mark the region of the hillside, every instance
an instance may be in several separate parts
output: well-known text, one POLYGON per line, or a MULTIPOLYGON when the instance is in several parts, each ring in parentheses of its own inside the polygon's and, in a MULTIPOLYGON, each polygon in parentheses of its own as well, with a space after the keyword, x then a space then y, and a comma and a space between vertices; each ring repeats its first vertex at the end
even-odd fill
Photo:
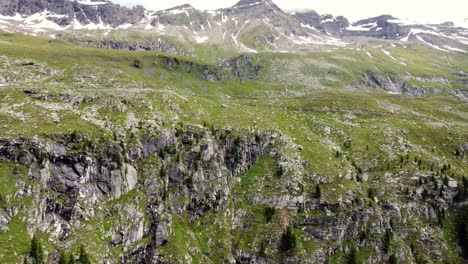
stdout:
POLYGON ((467 153, 468 149, 468 49, 463 36, 467 30, 453 25, 430 25, 437 34, 418 31, 423 25, 400 25, 394 17, 386 16, 350 23, 345 18, 321 16, 313 12, 298 14, 285 13, 270 1, 242 1, 230 8, 216 11, 199 11, 189 5, 152 13, 140 7, 129 9, 104 1, 0 1, 1 24, 5 31, 0 32, 0 210, 0 263, 36 262, 43 255, 43 263, 59 263, 60 257, 72 255, 83 263, 81 246, 92 263, 466 263, 468 178, 467 153), (40 25, 61 14, 60 27, 34 31, 23 22, 48 12, 40 25), (74 21, 110 28, 74 28, 74 21), (264 21, 240 24, 251 16, 264 21), (389 31, 394 25, 400 37, 389 31), (386 33, 384 39, 374 23, 386 33), (274 41, 265 41, 270 32, 274 41))

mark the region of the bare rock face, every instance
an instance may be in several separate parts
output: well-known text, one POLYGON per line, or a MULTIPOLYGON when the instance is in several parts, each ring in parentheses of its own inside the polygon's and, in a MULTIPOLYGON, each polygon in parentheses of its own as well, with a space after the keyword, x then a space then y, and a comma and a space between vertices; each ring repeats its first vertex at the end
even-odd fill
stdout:
MULTIPOLYGON (((232 183, 255 163, 257 159, 268 151, 276 138, 271 132, 250 132, 242 133, 238 136, 232 136, 224 132, 211 132, 205 129, 189 129, 183 132, 178 132, 171 130, 161 131, 159 138, 152 139, 148 137, 140 143, 130 148, 116 142, 109 142, 99 147, 83 138, 74 136, 62 138, 59 142, 50 140, 27 141, 23 140, 15 142, 2 141, 0 145, 0 156, 13 162, 19 162, 30 167, 29 177, 39 184, 29 191, 27 186, 20 190, 21 195, 31 196, 37 206, 30 213, 32 217, 28 218, 28 228, 32 234, 36 229, 51 234, 54 240, 66 240, 75 230, 81 228, 80 219, 100 218, 103 211, 108 215, 115 215, 115 224, 107 231, 111 237, 110 246, 122 245, 129 247, 139 243, 145 238, 149 242, 129 253, 125 258, 130 259, 158 258, 155 249, 168 241, 172 226, 171 212, 188 213, 190 221, 196 221, 206 210, 218 211, 224 209, 230 196, 232 183), (125 199, 131 192, 140 194, 127 203, 117 203, 110 207, 104 202, 125 199), (42 190, 52 190, 55 195, 41 196, 42 190), (80 152, 73 152, 70 145, 80 146, 80 152), (182 202, 177 197, 186 197, 182 202), (170 203, 162 203, 165 199, 170 203)), ((0 213, 0 223, 8 223, 11 218, 0 213)))
POLYGON ((86 2, 55 0, 48 1, 44 0, 26 0, 28 1, 15 0, 11 1, 7 0, 2 0, 0 3, 0 14, 7 16, 13 16, 17 14, 28 16, 47 11, 50 15, 48 19, 64 27, 72 24, 75 20, 84 25, 92 23, 99 24, 101 22, 112 27, 116 27, 125 24, 134 24, 142 20, 145 16, 145 9, 140 6, 131 9, 114 4, 109 1, 93 0, 86 2))

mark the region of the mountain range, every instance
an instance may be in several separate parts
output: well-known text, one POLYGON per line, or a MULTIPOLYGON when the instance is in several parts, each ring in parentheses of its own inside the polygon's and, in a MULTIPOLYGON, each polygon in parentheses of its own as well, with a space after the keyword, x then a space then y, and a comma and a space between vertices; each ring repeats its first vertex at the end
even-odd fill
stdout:
POLYGON ((0 1, 0 29, 16 32, 54 36, 60 36, 62 32, 73 32, 89 30, 100 31, 107 35, 111 31, 125 30, 150 32, 163 36, 172 36, 184 41, 222 45, 245 52, 273 51, 278 52, 296 52, 321 49, 325 46, 344 46, 374 39, 403 42, 417 43, 448 52, 465 52, 468 44, 468 29, 449 22, 441 24, 422 24, 385 15, 361 20, 351 23, 343 16, 321 15, 313 11, 298 13, 286 13, 275 5, 271 0, 243 0, 231 7, 212 11, 200 11, 189 5, 185 5, 155 12, 146 10, 140 6, 132 8, 123 7, 105 0, 69 1, 51 0, 45 1, 37 0, 25 1, 0 1))

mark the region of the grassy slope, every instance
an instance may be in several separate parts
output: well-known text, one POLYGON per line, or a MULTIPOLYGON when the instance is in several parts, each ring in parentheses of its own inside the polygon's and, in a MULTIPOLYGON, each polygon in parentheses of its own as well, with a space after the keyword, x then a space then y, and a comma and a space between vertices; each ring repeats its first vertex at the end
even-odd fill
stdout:
MULTIPOLYGON (((363 50, 339 50, 329 53, 317 53, 301 56, 286 54, 260 54, 255 57, 265 67, 260 78, 265 82, 231 80, 225 83, 204 81, 192 74, 170 71, 154 63, 159 52, 132 52, 81 48, 62 41, 20 35, 2 34, 0 38, 0 54, 13 59, 31 59, 63 73, 43 80, 22 82, 18 85, 0 87, 1 106, 8 111, 0 111, 1 137, 16 138, 20 136, 47 135, 78 130, 96 137, 110 137, 117 126, 130 134, 125 122, 130 111, 145 124, 159 118, 161 126, 169 126, 178 121, 191 124, 209 123, 219 127, 277 129, 303 147, 300 155, 311 163, 309 174, 326 180, 323 189, 323 201, 334 202, 348 191, 354 191, 365 197, 367 188, 373 187, 380 188, 382 170, 392 173, 405 169, 411 172, 420 170, 412 163, 399 167, 398 159, 408 153, 400 151, 398 142, 404 140, 413 146, 409 151, 410 159, 417 157, 423 160, 427 171, 432 163, 437 167, 451 163, 451 174, 455 179, 468 174, 466 160, 452 156, 454 151, 468 141, 467 128, 468 103, 445 95, 431 95, 420 99, 380 92, 355 92, 344 89, 340 85, 358 80, 362 71, 375 68, 397 73, 406 70, 416 76, 439 76, 451 78, 455 67, 468 71, 466 55, 455 54, 429 53, 426 47, 414 46, 410 49, 386 47, 397 57, 406 58, 408 66, 403 66, 375 48, 366 47, 375 58, 371 59, 363 50), (317 89, 298 85, 293 77, 275 81, 275 74, 301 69, 309 77, 318 78, 317 89), (370 182, 359 184, 338 176, 357 171, 352 162, 362 168, 369 168, 370 182), (59 109, 51 108, 51 104, 25 95, 22 89, 29 89, 54 96, 52 100, 59 109), (93 101, 77 106, 69 103, 57 95, 63 94, 94 97, 93 101), (107 128, 92 124, 82 118, 93 107, 99 110, 96 119, 107 122, 107 128), (75 77, 80 75, 97 77, 77 84, 75 77), (129 102, 123 111, 111 106, 124 100, 129 102), (453 66, 434 61, 432 56, 438 56, 453 66), (132 67, 136 59, 143 62, 143 68, 132 67), (59 126, 50 115, 54 112, 60 117, 59 126), (284 68, 276 68, 286 61, 284 68), (344 147, 351 140, 351 148, 344 147), (335 157, 338 150, 342 157, 335 157), (26 117, 23 122, 18 116, 26 117)), ((215 237, 203 236, 203 221, 210 223, 219 216, 207 214, 198 225, 190 226, 183 216, 173 215, 176 230, 166 251, 192 255, 194 260, 200 259, 214 246, 223 249, 209 256, 216 263, 234 242, 238 247, 247 249, 253 244, 258 245, 263 239, 263 208, 250 206, 240 199, 231 201, 230 208, 241 208, 252 213, 249 222, 260 223, 242 232, 235 230, 231 241, 226 240, 228 222, 215 225, 215 237), (187 252, 189 247, 178 248, 187 243, 199 249, 203 252, 187 252), (209 238, 213 238, 215 244, 207 245, 209 238)), ((91 219, 78 240, 88 239, 92 233, 92 247, 98 254, 109 238, 92 231, 98 219, 91 219)), ((268 174, 255 166, 242 182, 240 186, 258 184, 252 177, 268 174)), ((297 231, 300 238, 299 249, 313 248, 315 243, 302 238, 303 234, 297 231)), ((11 230, 18 228, 24 231, 21 221, 12 223, 11 230)), ((25 252, 26 245, 19 241, 19 255, 25 252)), ((258 166, 266 166, 272 161, 261 160, 258 166)), ((278 215, 270 225, 275 230, 278 215)), ((3 244, 9 236, 5 234, 0 236, 3 244)), ((361 251, 362 257, 369 253, 361 251)))

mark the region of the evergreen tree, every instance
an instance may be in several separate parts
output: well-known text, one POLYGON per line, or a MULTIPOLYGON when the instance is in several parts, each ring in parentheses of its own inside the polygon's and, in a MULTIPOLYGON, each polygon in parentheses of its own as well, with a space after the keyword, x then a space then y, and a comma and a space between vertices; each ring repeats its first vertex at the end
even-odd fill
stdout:
POLYGON ((291 227, 288 227, 286 231, 282 234, 280 242, 280 251, 285 252, 291 251, 295 249, 296 245, 296 238, 292 231, 291 227))
POLYGON ((73 254, 74 253, 70 253, 68 260, 68 264, 75 264, 75 258, 73 254))
POLYGON ((80 252, 78 261, 79 261, 80 264, 91 264, 91 263, 90 259, 86 251, 84 246, 82 245, 80 248, 80 252))
POLYGON ((321 197, 321 189, 319 184, 316 185, 315 196, 313 196, 317 199, 320 199, 321 197))
POLYGON ((383 244, 383 249, 385 253, 388 253, 390 250, 391 242, 393 235, 391 230, 389 229, 387 229, 384 237, 383 244))
POLYGON ((264 216, 267 223, 271 222, 272 219, 275 213, 275 208, 271 207, 266 207, 264 210, 264 216))
POLYGON ((398 261, 395 255, 391 255, 389 258, 389 264, 397 264, 398 262, 398 261))
POLYGON ((347 263, 348 264, 356 264, 358 263, 357 258, 357 253, 356 248, 353 248, 350 252, 348 256, 347 263))
POLYGON ((462 256, 466 259, 468 259, 468 208, 464 207, 465 212, 464 210, 461 214, 458 219, 457 218, 458 222, 457 232, 459 244, 462 251, 462 256))
POLYGON ((44 254, 42 246, 40 241, 35 234, 34 234, 33 238, 31 242, 31 247, 30 256, 32 257, 35 264, 43 264, 44 262, 44 254))
POLYGON ((63 253, 65 252, 60 252, 59 261, 58 259, 58 264, 68 264, 66 257, 67 256, 63 253))

